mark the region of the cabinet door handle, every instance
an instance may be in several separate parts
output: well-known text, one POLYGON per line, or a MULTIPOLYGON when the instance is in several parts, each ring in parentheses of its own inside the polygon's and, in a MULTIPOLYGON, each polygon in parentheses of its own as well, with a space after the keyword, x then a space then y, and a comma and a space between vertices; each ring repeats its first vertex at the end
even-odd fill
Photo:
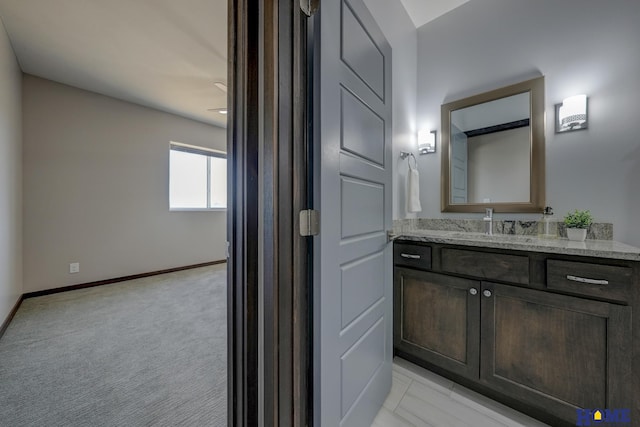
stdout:
POLYGON ((471 288, 469 291, 470 294, 473 295, 477 295, 478 292, 476 288, 471 288))
POLYGON ((484 296, 488 298, 492 296, 492 292, 489 290, 484 290, 483 293, 484 296))
POLYGON ((409 254, 405 253, 401 253, 400 256, 404 258, 411 259, 419 259, 422 257, 419 255, 409 254))
POLYGON ((566 277, 568 280, 583 283, 598 285, 607 285, 610 283, 606 280, 602 280, 585 278, 571 275, 567 275, 566 277))

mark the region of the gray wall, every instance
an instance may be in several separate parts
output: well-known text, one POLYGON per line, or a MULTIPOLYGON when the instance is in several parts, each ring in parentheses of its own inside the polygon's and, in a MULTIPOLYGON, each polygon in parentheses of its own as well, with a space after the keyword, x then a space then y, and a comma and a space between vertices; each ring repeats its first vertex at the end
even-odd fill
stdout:
POLYGON ((226 130, 31 76, 25 74, 23 82, 24 182, 24 292, 28 292, 224 259, 226 235, 226 212, 168 212, 168 172, 169 142, 173 141, 226 150, 226 130), (70 262, 80 262, 80 273, 71 275, 68 271, 70 262))
POLYGON ((406 199, 405 180, 408 168, 407 161, 400 161, 399 156, 400 151, 412 151, 416 154, 416 128, 415 117, 416 110, 417 32, 409 16, 399 0, 363 0, 366 4, 392 48, 392 75, 393 153, 392 157, 393 165, 393 220, 410 216, 415 218, 416 214, 406 214, 406 199))
MULTIPOLYGON (((636 223, 640 217, 640 140, 637 122, 640 115, 640 56, 637 49, 640 36, 640 2, 625 0, 602 1, 598 0, 474 0, 418 29, 418 126, 424 123, 439 123, 440 105, 456 99, 541 75, 545 75, 546 117, 546 166, 547 204, 553 207, 558 218, 573 209, 591 209, 597 220, 614 222, 614 239, 640 247, 640 226, 636 223), (566 97, 585 92, 589 97, 589 130, 554 135, 554 105, 566 97)), ((420 156, 422 217, 441 217, 439 195, 440 156, 420 156)), ((504 214, 497 217, 519 217, 514 214, 504 214)), ((536 219, 540 215, 527 215, 536 219)))
POLYGON ((5 320, 22 293, 22 137, 21 84, 22 74, 12 49, 3 25, 0 20, 0 324, 5 320))

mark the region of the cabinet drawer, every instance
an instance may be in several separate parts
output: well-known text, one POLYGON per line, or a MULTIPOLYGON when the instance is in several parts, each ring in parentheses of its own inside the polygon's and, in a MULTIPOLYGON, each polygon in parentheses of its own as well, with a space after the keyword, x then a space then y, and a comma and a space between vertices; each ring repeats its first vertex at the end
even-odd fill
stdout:
POLYGON ((504 281, 520 284, 529 284, 529 261, 528 256, 522 256, 455 249, 443 248, 442 253, 442 270, 446 272, 455 273, 485 279, 504 281))
POLYGON ((625 267, 548 259, 547 264, 547 288, 606 299, 621 301, 627 301, 633 280, 631 267, 625 267))
POLYGON ((394 243, 394 264, 422 269, 431 269, 431 247, 413 244, 394 243))

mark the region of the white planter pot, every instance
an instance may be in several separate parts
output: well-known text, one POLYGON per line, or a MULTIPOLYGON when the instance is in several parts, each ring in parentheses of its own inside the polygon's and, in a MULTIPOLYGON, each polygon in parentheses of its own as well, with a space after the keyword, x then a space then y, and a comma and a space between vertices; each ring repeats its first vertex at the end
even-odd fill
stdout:
POLYGON ((566 228, 568 239, 574 241, 583 241, 586 239, 587 229, 575 228, 566 228))

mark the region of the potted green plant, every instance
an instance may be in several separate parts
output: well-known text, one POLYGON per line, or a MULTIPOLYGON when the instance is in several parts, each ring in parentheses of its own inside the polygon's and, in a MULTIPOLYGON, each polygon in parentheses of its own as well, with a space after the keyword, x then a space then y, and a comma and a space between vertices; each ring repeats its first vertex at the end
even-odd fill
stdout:
POLYGON ((589 210, 577 210, 577 209, 572 212, 567 213, 564 218, 564 223, 566 227, 569 240, 578 241, 585 241, 587 230, 594 220, 589 210))

